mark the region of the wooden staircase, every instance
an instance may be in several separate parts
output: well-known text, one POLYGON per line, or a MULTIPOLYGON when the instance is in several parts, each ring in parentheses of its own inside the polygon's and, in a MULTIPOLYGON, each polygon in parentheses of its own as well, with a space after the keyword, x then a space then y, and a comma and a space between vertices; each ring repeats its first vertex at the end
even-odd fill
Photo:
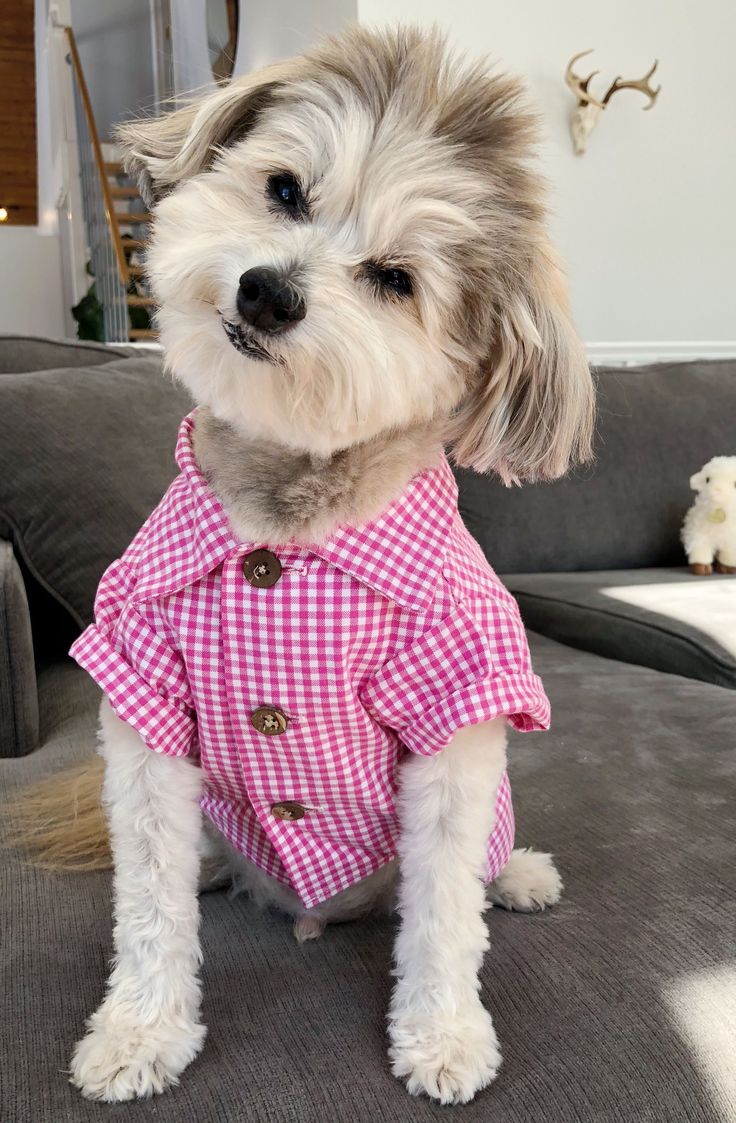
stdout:
POLYGON ((115 161, 106 161, 103 166, 109 185, 109 195, 114 204, 113 218, 126 260, 127 273, 126 300, 129 311, 130 326, 129 337, 131 341, 155 341, 158 335, 151 325, 151 315, 155 307, 146 279, 145 266, 140 258, 144 253, 148 242, 147 229, 152 217, 143 207, 139 189, 125 173, 122 163, 115 161), (147 315, 142 316, 137 312, 130 311, 144 309, 147 315))
POLYGON ((77 114, 79 136, 84 135, 84 150, 91 152, 91 163, 86 157, 81 163, 82 190, 86 192, 87 231, 92 274, 95 279, 96 299, 104 317, 104 338, 112 343, 121 339, 154 341, 157 337, 152 318, 155 305, 145 275, 145 250, 148 243, 151 218, 137 186, 126 173, 121 163, 104 155, 98 133, 73 31, 70 27, 64 27, 80 108, 77 114))

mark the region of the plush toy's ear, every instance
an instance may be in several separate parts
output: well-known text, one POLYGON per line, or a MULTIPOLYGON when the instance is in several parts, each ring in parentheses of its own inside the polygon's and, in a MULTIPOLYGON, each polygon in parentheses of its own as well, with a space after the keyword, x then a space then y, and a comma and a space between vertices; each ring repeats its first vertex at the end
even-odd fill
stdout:
POLYGON ((704 470, 701 470, 690 477, 689 485, 691 489, 697 492, 701 490, 705 482, 704 470))
POLYGON ((495 311, 492 349, 487 363, 454 419, 450 450, 456 463, 480 472, 496 471, 506 483, 558 478, 575 462, 590 459, 594 416, 594 397, 592 380, 584 348, 571 321, 563 275, 546 240, 542 236, 529 270, 521 280, 517 277, 495 311))
POLYGON ((122 150, 125 170, 137 179, 143 200, 150 206, 177 184, 204 170, 212 164, 219 150, 244 136, 255 124, 260 114, 273 103, 280 88, 299 77, 300 59, 275 64, 254 74, 235 79, 226 86, 191 101, 179 109, 156 118, 134 120, 117 126, 115 136, 122 150))

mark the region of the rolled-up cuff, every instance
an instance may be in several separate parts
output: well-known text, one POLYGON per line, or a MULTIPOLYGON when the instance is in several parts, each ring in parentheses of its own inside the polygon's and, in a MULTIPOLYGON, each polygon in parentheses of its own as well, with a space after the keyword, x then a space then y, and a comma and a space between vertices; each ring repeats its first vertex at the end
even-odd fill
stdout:
POLYGON ((186 756, 191 752, 196 730, 196 723, 192 713, 173 700, 167 698, 143 679, 140 675, 110 643, 95 625, 91 625, 72 645, 69 654, 89 674, 105 693, 113 710, 119 718, 134 728, 146 745, 155 752, 178 757, 186 756))
POLYGON ((523 732, 548 729, 550 722, 550 707, 539 678, 532 673, 509 676, 497 676, 482 683, 472 683, 450 695, 410 724, 398 731, 403 744, 412 751, 422 755, 431 755, 445 749, 458 730, 466 726, 488 722, 498 717, 505 717, 514 729, 523 732))

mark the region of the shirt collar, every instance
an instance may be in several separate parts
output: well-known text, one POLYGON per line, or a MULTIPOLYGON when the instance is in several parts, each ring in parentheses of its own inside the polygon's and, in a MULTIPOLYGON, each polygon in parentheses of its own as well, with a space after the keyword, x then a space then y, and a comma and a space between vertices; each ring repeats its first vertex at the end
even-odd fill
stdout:
POLYGON ((192 449, 192 435, 196 419, 196 410, 181 422, 175 458, 187 483, 189 500, 176 513, 182 524, 180 533, 167 536, 167 544, 157 543, 155 563, 144 566, 135 597, 164 595, 204 577, 233 553, 245 553, 260 546, 270 548, 281 557, 316 555, 399 605, 417 611, 427 610, 434 596, 448 542, 448 536, 457 512, 458 485, 444 452, 436 465, 413 477, 402 492, 378 516, 358 527, 340 527, 323 543, 306 545, 291 543, 281 546, 266 541, 240 542, 235 536, 225 511, 200 470, 192 449))
POLYGON ((311 551, 396 603, 417 611, 426 610, 433 599, 447 547, 449 533, 457 511, 457 484, 444 452, 439 464, 413 477, 400 495, 389 504, 378 516, 358 527, 339 527, 325 543, 308 547, 311 551))

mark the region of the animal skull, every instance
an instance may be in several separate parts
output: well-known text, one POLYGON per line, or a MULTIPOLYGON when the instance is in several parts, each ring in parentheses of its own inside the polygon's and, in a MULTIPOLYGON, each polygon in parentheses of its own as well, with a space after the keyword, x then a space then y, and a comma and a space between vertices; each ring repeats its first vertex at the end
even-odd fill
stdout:
POLYGON ((621 89, 637 89, 650 99, 644 110, 651 109, 655 103, 661 88, 652 89, 650 81, 658 65, 658 59, 643 78, 636 80, 624 80, 617 76, 600 102, 588 89, 590 81, 599 71, 594 71, 584 78, 574 73, 573 67, 578 60, 591 53, 591 48, 572 57, 566 69, 565 82, 577 98, 577 106, 572 115, 570 126, 576 155, 582 155, 587 149, 588 138, 599 120, 602 110, 606 109, 613 95, 621 89))

